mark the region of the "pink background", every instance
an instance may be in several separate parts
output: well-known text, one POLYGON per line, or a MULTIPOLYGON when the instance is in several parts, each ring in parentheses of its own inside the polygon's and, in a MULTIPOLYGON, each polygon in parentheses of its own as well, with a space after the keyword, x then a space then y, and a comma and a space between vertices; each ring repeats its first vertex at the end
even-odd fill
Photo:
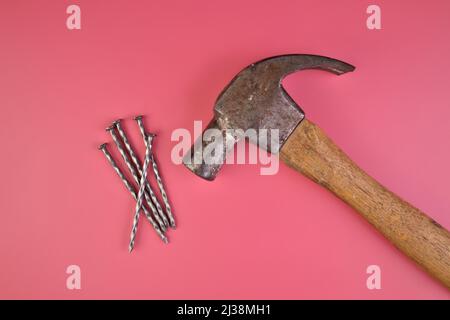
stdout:
MULTIPOLYGON (((289 93, 306 111, 308 118, 320 125, 363 169, 446 227, 450 229, 450 94, 448 77, 450 73, 450 1, 375 1, 382 9, 382 31, 371 31, 366 28, 366 7, 374 1, 233 1, 60 1, 8 1, 0 3, 0 106, 3 120, 0 128, 1 156, 0 215, 0 298, 237 298, 274 299, 335 298, 425 298, 450 299, 449 291, 428 276, 395 249, 350 208, 329 193, 282 164, 276 176, 261 176, 257 165, 226 166, 213 184, 202 180, 170 160, 172 129, 193 128, 193 120, 209 121, 216 96, 242 67, 267 56, 290 53, 311 53, 327 55, 355 64, 357 72, 339 78, 319 71, 296 73, 284 82, 289 93), (96 146, 110 140, 103 128, 117 117, 127 118, 140 113, 147 115, 146 125, 159 135, 154 145, 180 228, 169 233, 171 245, 162 245, 147 222, 141 223, 134 254, 126 252, 134 203, 96 146), (82 30, 69 31, 66 27, 66 7, 72 3, 82 6, 82 30), (66 290, 66 268, 73 263, 82 269, 82 290, 66 290), (366 268, 373 263, 382 269, 382 290, 366 289, 366 268)), ((144 149, 133 121, 124 123, 141 155, 144 149)))

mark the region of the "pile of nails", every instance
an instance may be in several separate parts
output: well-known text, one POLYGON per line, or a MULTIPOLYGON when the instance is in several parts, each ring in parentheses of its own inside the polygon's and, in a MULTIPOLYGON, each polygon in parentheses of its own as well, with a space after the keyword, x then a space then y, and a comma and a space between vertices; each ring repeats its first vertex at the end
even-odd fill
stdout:
POLYGON ((136 185, 130 182, 108 150, 107 143, 101 144, 99 148, 122 181, 125 186, 136 202, 134 213, 129 246, 129 252, 133 251, 141 211, 147 220, 148 220, 164 243, 169 243, 165 234, 168 227, 175 229, 176 225, 168 199, 160 174, 156 160, 152 150, 153 141, 155 135, 147 132, 144 126, 142 115, 135 118, 145 145, 146 151, 144 160, 142 165, 131 145, 121 124, 121 120, 114 121, 106 130, 110 135, 136 185), (147 172, 151 165, 164 205, 163 209, 150 184, 147 179, 147 172))

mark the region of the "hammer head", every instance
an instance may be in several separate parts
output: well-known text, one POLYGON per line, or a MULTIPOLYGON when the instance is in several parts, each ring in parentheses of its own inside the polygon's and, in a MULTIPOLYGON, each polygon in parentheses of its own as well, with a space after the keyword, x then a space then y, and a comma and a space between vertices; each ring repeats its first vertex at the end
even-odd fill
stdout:
POLYGON ((186 167, 202 178, 213 181, 225 160, 227 150, 243 136, 233 136, 231 144, 228 136, 231 129, 245 132, 250 129, 258 131, 262 129, 271 130, 278 130, 278 137, 270 143, 261 144, 250 135, 249 140, 272 153, 278 153, 284 143, 296 127, 305 117, 304 113, 283 88, 281 83, 284 77, 296 71, 307 69, 320 69, 340 75, 354 70, 353 66, 341 61, 326 57, 314 55, 295 54, 271 57, 252 64, 241 71, 220 94, 214 106, 214 117, 205 130, 203 135, 197 140, 183 160, 186 167), (209 139, 204 138, 209 129, 219 129, 225 140, 209 139), (203 150, 211 150, 215 150, 213 163, 204 160, 203 150))

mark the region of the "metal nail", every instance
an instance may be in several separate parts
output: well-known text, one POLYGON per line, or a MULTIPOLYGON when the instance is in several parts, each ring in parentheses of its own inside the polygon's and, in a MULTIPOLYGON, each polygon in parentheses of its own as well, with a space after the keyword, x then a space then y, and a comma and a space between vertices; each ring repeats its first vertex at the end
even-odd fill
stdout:
POLYGON ((139 220, 141 207, 143 203, 144 195, 146 187, 146 181, 147 173, 150 162, 151 147, 151 143, 147 145, 144 163, 141 176, 139 190, 136 204, 134 217, 133 221, 133 225, 130 237, 129 252, 133 251, 139 220))
MULTIPOLYGON (((105 129, 110 133, 112 138, 122 157, 125 162, 127 167, 132 175, 134 180, 137 185, 140 185, 140 176, 131 162, 118 137, 114 130, 116 126, 111 126, 105 129)), ((163 231, 166 231, 166 225, 160 217, 156 208, 152 201, 151 196, 146 192, 144 192, 144 196, 147 203, 150 207, 154 214, 154 216, 163 231)))
MULTIPOLYGON (((139 160, 130 143, 125 132, 122 127, 119 119, 113 122, 113 125, 117 130, 125 147, 128 152, 138 172, 139 176, 142 176, 143 172, 142 171, 142 167, 139 160)), ((169 226, 169 222, 166 217, 163 210, 152 189, 148 181, 146 179, 146 189, 155 205, 158 213, 165 226, 169 226)), ((145 145, 147 146, 147 142, 145 145)))
MULTIPOLYGON (((137 194, 132 185, 125 176, 110 153, 107 148, 107 144, 105 143, 101 145, 100 144, 99 148, 103 153, 108 161, 115 171, 124 184, 126 188, 137 202, 137 194)), ((142 206, 143 211, 145 216, 157 233, 164 243, 168 244, 168 239, 164 234, 159 227, 157 223, 153 218, 148 210, 145 206, 142 206)))
MULTIPOLYGON (((152 166, 155 177, 162 196, 163 200, 170 223, 170 226, 174 229, 176 228, 176 224, 166 192, 159 171, 156 159, 152 151, 152 166)), ((145 129, 143 121, 143 117, 144 116, 140 115, 135 117, 135 119, 139 127, 139 129, 146 145, 148 144, 146 137, 148 134, 145 129)), ((153 137, 156 136, 153 134, 149 134, 153 137)))

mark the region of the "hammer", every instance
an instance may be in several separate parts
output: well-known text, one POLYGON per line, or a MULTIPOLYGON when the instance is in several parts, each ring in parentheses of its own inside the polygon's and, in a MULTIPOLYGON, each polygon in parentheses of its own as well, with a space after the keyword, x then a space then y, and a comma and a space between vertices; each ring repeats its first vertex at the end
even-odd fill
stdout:
MULTIPOLYGON (((284 77, 296 71, 308 69, 320 69, 339 75, 355 70, 352 65, 335 59, 315 55, 293 54, 272 57, 253 63, 238 73, 217 98, 214 108, 214 117, 205 130, 218 129, 225 137, 230 129, 278 130, 277 143, 258 143, 258 139, 249 138, 250 142, 254 143, 274 154, 280 154, 283 161, 289 166, 330 191, 353 208, 401 251, 450 289, 450 233, 431 218, 384 187, 361 169, 316 125, 305 118, 305 114, 284 89, 281 82, 284 77)), ((224 162, 228 148, 213 146, 219 141, 200 137, 183 159, 185 166, 197 175, 207 180, 214 180, 224 162), (197 161, 199 154, 208 147, 214 147, 216 162, 207 161, 202 157, 197 161)))

